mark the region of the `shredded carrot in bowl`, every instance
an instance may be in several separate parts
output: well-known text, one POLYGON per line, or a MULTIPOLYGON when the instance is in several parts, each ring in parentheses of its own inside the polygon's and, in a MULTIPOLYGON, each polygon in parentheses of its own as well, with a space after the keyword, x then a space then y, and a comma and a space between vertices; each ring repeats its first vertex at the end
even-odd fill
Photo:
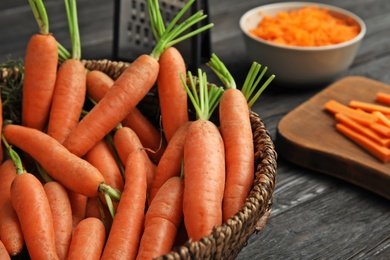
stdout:
POLYGON ((352 18, 340 18, 332 15, 328 9, 315 6, 308 6, 297 10, 280 12, 274 16, 269 16, 265 15, 256 28, 250 31, 251 34, 264 40, 272 42, 276 44, 281 44, 293 46, 301 46, 306 47, 331 45, 341 43, 352 39, 358 35, 360 31, 360 27, 356 22, 354 23, 352 18))

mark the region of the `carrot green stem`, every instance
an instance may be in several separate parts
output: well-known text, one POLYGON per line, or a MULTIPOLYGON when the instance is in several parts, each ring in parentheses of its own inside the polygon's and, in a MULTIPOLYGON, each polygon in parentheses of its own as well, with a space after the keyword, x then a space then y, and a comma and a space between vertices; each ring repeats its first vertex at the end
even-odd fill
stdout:
POLYGON ((106 199, 107 206, 109 210, 110 214, 112 217, 113 219, 115 216, 115 210, 111 199, 109 195, 105 193, 104 192, 105 201, 106 199))
POLYGON ((173 19, 169 24, 167 28, 165 28, 163 19, 162 18, 158 2, 157 0, 148 0, 147 2, 150 19, 152 30, 157 41, 155 46, 150 55, 158 60, 161 54, 168 48, 179 43, 212 27, 214 27, 212 23, 203 26, 197 29, 183 35, 183 33, 197 23, 205 19, 208 16, 202 13, 204 12, 201 10, 192 15, 180 24, 177 24, 180 19, 184 14, 191 6, 196 0, 189 0, 186 4, 173 19))
POLYGON ((22 161, 19 155, 18 154, 7 141, 4 136, 3 134, 2 136, 2 140, 10 157, 14 163, 16 169, 16 173, 19 174, 27 173, 26 172, 26 170, 24 169, 22 161))
POLYGON ((181 75, 182 82, 191 101, 196 111, 197 119, 206 120, 210 119, 212 114, 218 105, 220 100, 223 93, 223 88, 217 86, 213 84, 208 84, 207 79, 207 75, 200 69, 198 69, 198 83, 195 79, 190 71, 188 71, 188 77, 190 85, 189 87, 183 75, 181 75))
POLYGON ((49 175, 37 161, 36 164, 35 162, 38 171, 41 176, 46 183, 54 180, 49 176, 49 175))
POLYGON ((44 5, 42 0, 28 0, 32 10, 35 18, 38 24, 39 30, 40 33, 46 35, 50 33, 49 28, 49 23, 47 13, 44 5))
POLYGON ((59 58, 59 62, 61 63, 68 59, 70 59, 72 56, 69 52, 63 45, 58 42, 57 42, 59 58))
POLYGON ((212 53, 211 56, 210 60, 207 64, 214 72, 222 82, 227 89, 233 88, 237 88, 236 82, 235 81, 233 77, 223 62, 218 58, 216 54, 212 53))
POLYGON ((76 0, 65 0, 65 5, 67 16, 70 34, 72 46, 72 58, 78 60, 82 59, 81 58, 81 54, 80 37, 78 23, 77 11, 77 7, 76 0))

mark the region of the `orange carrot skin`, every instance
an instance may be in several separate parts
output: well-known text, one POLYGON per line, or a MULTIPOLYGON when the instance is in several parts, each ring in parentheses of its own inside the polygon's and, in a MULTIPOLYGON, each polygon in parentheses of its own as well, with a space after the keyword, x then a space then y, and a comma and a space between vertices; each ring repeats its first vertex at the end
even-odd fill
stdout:
POLYGON ((64 142, 64 146, 71 152, 80 157, 85 155, 92 147, 119 124, 134 107, 142 100, 152 87, 156 81, 159 69, 159 65, 156 59, 148 55, 141 55, 121 74, 114 84, 105 95, 78 124, 68 137, 64 142))
POLYGON ((22 105, 22 125, 34 128, 42 131, 47 123, 56 79, 58 62, 58 49, 56 39, 51 35, 35 34, 30 39, 27 46, 24 64, 24 73, 22 105))
POLYGON ((223 221, 225 222, 242 208, 253 184, 254 176, 254 149, 251 124, 249 114, 249 110, 246 99, 240 90, 236 89, 229 89, 224 92, 221 99, 219 108, 220 122, 220 129, 224 142, 226 161, 226 180, 223 204, 223 221))
POLYGON ((7 159, 1 164, 0 169, 0 233, 0 237, 4 245, 7 250, 9 255, 14 256, 19 254, 22 250, 24 246, 24 239, 19 220, 11 202, 10 197, 10 188, 12 182, 16 176, 16 169, 14 164, 11 159, 7 159))
POLYGON ((41 183, 33 174, 26 173, 15 176, 11 186, 11 200, 19 219, 27 248, 31 259, 35 259, 39 260, 46 259, 59 259, 56 251, 55 238, 55 234, 52 215, 48 199, 41 183))
POLYGON ((70 202, 72 213, 72 232, 73 232, 77 225, 85 218, 87 203, 88 197, 79 193, 75 192, 71 190, 68 190, 68 195, 70 202))
POLYGON ((186 68, 184 60, 179 51, 174 47, 170 47, 163 52, 159 59, 160 69, 157 81, 158 93, 161 112, 162 123, 166 140, 169 142, 177 129, 184 123, 188 121, 188 97, 185 89, 183 86, 181 79, 181 75, 186 76, 186 68))
POLYGON ((6 250, 5 246, 1 240, 0 241, 0 259, 6 260, 10 259, 9 260, 11 259, 9 254, 8 253, 7 248, 6 250))
POLYGON ((51 177, 59 182, 67 188, 83 195, 93 197, 99 195, 99 185, 105 181, 101 173, 92 165, 83 159, 71 153, 55 139, 44 133, 35 129, 17 125, 10 125, 3 126, 3 133, 7 141, 11 144, 15 145, 35 159, 47 172, 51 177))
POLYGON ((103 251, 102 260, 111 259, 135 259, 143 229, 145 207, 147 194, 146 165, 145 161, 149 158, 144 150, 136 150, 129 155, 125 168, 126 174, 126 181, 111 228, 105 247, 103 251))
POLYGON ((151 259, 170 252, 175 241, 177 232, 183 219, 183 212, 182 208, 183 202, 183 197, 184 183, 181 177, 175 176, 166 181, 157 193, 155 198, 150 205, 146 213, 145 218, 144 231, 141 239, 137 257, 137 259, 151 259))
MULTIPOLYGON (((147 151, 149 156, 153 161, 153 162, 157 163, 161 157, 165 149, 166 145, 166 141, 160 133, 155 127, 141 112, 137 107, 134 107, 129 113, 122 121, 121 124, 132 129, 136 133, 144 147, 151 149, 153 151, 147 151)), ((97 102, 101 100, 114 83, 114 80, 102 71, 95 70, 91 71, 87 74, 87 90, 88 94, 93 100, 97 102)))
POLYGON ((44 189, 46 193, 48 199, 52 214, 53 218, 53 222, 55 234, 55 242, 59 259, 66 259, 68 252, 71 239, 73 226, 72 225, 72 211, 67 191, 60 183, 53 181, 44 184, 44 189))
POLYGON ((106 233, 105 228, 102 222, 98 218, 90 217, 83 220, 78 224, 76 228, 70 245, 69 252, 67 258, 68 260, 79 259, 87 259, 96 260, 100 259, 103 249, 106 237, 106 233))
POLYGON ((183 199, 184 222, 190 239, 197 241, 204 236, 210 234, 214 225, 222 225, 222 204, 225 182, 225 158, 223 141, 220 133, 217 127, 211 122, 207 120, 197 120, 192 123, 188 131, 184 148, 184 174, 185 183, 183 199))
POLYGON ((181 172, 182 164, 182 160, 184 153, 184 144, 185 140, 191 121, 187 121, 177 130, 168 144, 166 149, 160 161, 157 165, 153 182, 150 190, 149 197, 150 197, 149 201, 151 202, 162 185, 170 178, 174 176, 180 176, 181 172))
POLYGON ((51 108, 47 130, 47 133, 62 144, 71 131, 77 124, 79 121, 82 109, 84 104, 86 93, 86 71, 84 65, 79 60, 73 59, 69 59, 62 63, 58 70, 51 108))

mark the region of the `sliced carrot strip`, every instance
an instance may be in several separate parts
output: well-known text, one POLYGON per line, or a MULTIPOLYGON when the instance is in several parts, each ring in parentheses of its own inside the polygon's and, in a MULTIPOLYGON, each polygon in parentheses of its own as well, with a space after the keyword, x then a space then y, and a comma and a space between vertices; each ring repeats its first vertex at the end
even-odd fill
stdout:
POLYGON ((378 119, 379 123, 383 123, 382 124, 387 126, 390 127, 390 120, 386 115, 379 111, 373 111, 372 113, 378 116, 378 119))
POLYGON ((389 94, 387 93, 381 92, 377 92, 376 95, 376 101, 383 104, 388 105, 390 105, 390 92, 389 94))
POLYGON ((355 100, 351 100, 349 103, 349 107, 357 109, 358 108, 359 108, 367 112, 379 111, 385 114, 390 114, 390 107, 382 105, 380 105, 368 102, 359 101, 355 100))
POLYGON ((362 124, 366 125, 370 125, 374 123, 378 120, 377 116, 370 113, 362 113, 362 112, 347 106, 339 102, 332 99, 328 101, 327 101, 324 106, 325 110, 329 111, 329 112, 334 114, 339 113, 345 114, 347 116, 362 124))
POLYGON ((347 126, 341 123, 337 123, 336 128, 339 132, 343 134, 355 143, 364 149, 379 160, 384 163, 386 163, 390 161, 390 149, 386 147, 380 145, 361 134, 353 130, 347 126))
POLYGON ((345 115, 341 113, 337 113, 336 115, 335 113, 335 119, 339 122, 344 124, 354 130, 362 134, 381 145, 385 146, 389 146, 390 144, 390 138, 384 136, 379 134, 367 126, 361 124, 345 115))
POLYGON ((371 124, 370 127, 371 129, 380 134, 385 136, 390 137, 390 127, 384 125, 380 123, 373 123, 375 124, 371 124))

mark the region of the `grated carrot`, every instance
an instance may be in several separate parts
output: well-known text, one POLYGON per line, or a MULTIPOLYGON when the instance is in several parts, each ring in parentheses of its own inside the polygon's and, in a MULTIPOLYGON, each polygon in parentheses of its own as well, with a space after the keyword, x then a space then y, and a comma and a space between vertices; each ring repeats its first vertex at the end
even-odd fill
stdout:
POLYGON ((307 6, 297 10, 280 12, 274 16, 266 16, 261 20, 256 28, 249 31, 254 35, 265 40, 278 44, 297 46, 303 46, 307 47, 312 46, 323 46, 341 43, 350 40, 360 33, 360 28, 356 23, 352 23, 352 18, 343 19, 333 16, 328 9, 319 7, 314 5, 315 6, 307 6))

